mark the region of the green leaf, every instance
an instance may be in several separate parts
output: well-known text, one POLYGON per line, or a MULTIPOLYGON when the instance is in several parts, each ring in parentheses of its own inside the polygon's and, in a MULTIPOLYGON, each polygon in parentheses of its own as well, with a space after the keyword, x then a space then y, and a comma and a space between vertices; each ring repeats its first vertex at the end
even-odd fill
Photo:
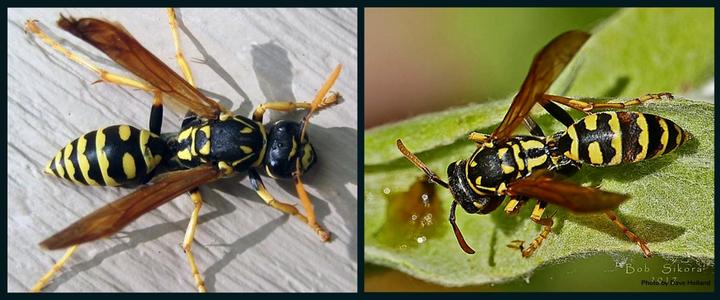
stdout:
MULTIPOLYGON (((517 250, 507 248, 506 244, 515 239, 531 241, 542 229, 529 220, 530 207, 523 208, 519 216, 508 216, 500 209, 486 216, 469 215, 458 209, 458 223, 468 242, 477 252, 468 256, 458 246, 447 219, 452 198, 447 191, 437 188, 430 202, 440 206, 416 215, 424 218, 423 224, 397 216, 407 216, 407 211, 399 213, 396 201, 414 201, 406 193, 422 173, 404 159, 395 147, 395 140, 399 138, 444 179, 448 164, 459 159, 467 159, 476 147, 464 137, 471 131, 489 132, 497 126, 510 103, 510 99, 483 103, 426 115, 368 131, 365 136, 365 261, 398 269, 419 278, 448 286, 455 286, 504 282, 527 273, 542 265, 599 252, 622 253, 641 257, 640 249, 622 234, 603 214, 575 215, 560 208, 557 212, 553 232, 534 255, 524 260, 517 250)), ((675 99, 647 104, 633 109, 662 116, 673 121, 693 134, 694 138, 675 152, 645 162, 605 168, 584 167, 573 179, 584 184, 600 185, 603 190, 626 193, 633 197, 616 211, 629 228, 646 240, 655 255, 687 257, 712 266, 714 257, 714 127, 714 105, 683 99, 675 99)), ((711 9, 628 9, 619 13, 598 30, 563 77, 552 88, 556 93, 566 95, 613 96, 639 96, 646 93, 666 91, 677 92, 695 86, 712 75, 714 44, 712 26, 713 13, 711 9), (632 54, 638 49, 645 52, 641 55, 632 54)), ((546 133, 560 131, 563 127, 539 109, 534 115, 546 133)), ((549 213, 558 208, 550 206, 549 213)))

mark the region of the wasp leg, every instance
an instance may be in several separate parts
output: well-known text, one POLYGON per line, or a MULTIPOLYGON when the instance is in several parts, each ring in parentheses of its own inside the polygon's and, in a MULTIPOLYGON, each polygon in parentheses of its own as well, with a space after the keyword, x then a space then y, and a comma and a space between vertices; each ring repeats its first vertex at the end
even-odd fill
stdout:
POLYGON ((40 292, 47 284, 54 274, 60 270, 73 254, 77 250, 78 245, 72 245, 66 252, 61 259, 57 261, 45 275, 37 281, 35 285, 29 290, 32 292, 40 292))
POLYGON ((641 249, 645 257, 650 257, 653 255, 647 245, 647 242, 640 238, 626 227, 619 219, 611 210, 606 210, 605 213, 610 220, 631 240, 637 244, 641 249))
POLYGON ((328 241, 330 236, 328 232, 323 229, 315 222, 309 222, 309 218, 299 212, 295 206, 276 200, 266 189, 257 171, 253 167, 248 171, 252 187, 256 190, 256 192, 267 204, 276 209, 288 214, 296 217, 311 227, 320 237, 322 241, 328 241))
POLYGON ((100 81, 122 85, 144 90, 150 92, 152 92, 156 89, 151 86, 131 78, 121 75, 109 72, 78 56, 74 53, 62 46, 56 41, 43 32, 37 24, 35 20, 28 20, 25 25, 26 30, 31 32, 40 38, 45 43, 71 60, 90 70, 95 73, 100 77, 100 81))
POLYGON ((484 134, 473 131, 468 135, 468 139, 471 141, 475 142, 478 147, 482 146, 485 143, 489 140, 489 136, 486 134, 484 134))
POLYGON ((527 199, 522 198, 518 197, 519 198, 514 198, 510 199, 510 200, 504 209, 504 211, 508 214, 514 214, 518 213, 520 209, 525 203, 527 199))
POLYGON ((195 88, 195 83, 191 71, 180 46, 180 41, 178 31, 178 26, 174 8, 168 8, 167 13, 171 30, 176 51, 176 58, 177 62, 181 69, 186 80, 195 88))
POLYGON ((659 93, 655 94, 649 94, 623 102, 614 102, 600 103, 586 102, 579 100, 572 99, 567 97, 552 95, 542 95, 543 99, 553 101, 583 112, 588 113, 594 110, 601 109, 623 109, 630 106, 640 105, 649 100, 660 100, 664 98, 673 99, 673 95, 670 93, 659 93))
POLYGON ((526 128, 532 134, 530 135, 544 137, 546 136, 538 124, 529 116, 528 116, 524 118, 523 122, 526 128))
POLYGON ((532 213, 531 218, 532 221, 543 226, 541 233, 537 236, 527 248, 524 247, 524 241, 520 240, 513 240, 510 244, 506 245, 511 248, 515 248, 520 250, 523 257, 528 257, 532 255, 540 246, 550 233, 552 227, 554 223, 551 217, 542 219, 542 215, 548 203, 542 201, 538 201, 532 213))
POLYGON ((196 231, 199 212, 203 203, 200 191, 196 188, 189 193, 194 204, 194 208, 183 240, 182 247, 187 257, 188 262, 190 266, 192 274, 197 286, 198 292, 206 292, 204 282, 198 270, 191 248, 196 231))
POLYGON ((150 115, 149 126, 150 131, 155 134, 160 135, 161 131, 163 111, 162 97, 162 93, 157 90, 154 94, 154 98, 153 103, 151 107, 151 111, 150 115))
MULTIPOLYGON (((267 102, 259 105, 255 110, 253 114, 253 120, 255 121, 262 122, 263 117, 264 113, 268 110, 285 111, 289 111, 303 109, 311 109, 311 102, 267 102)), ((338 103, 340 96, 338 92, 332 91, 325 96, 316 109, 322 109, 338 103)))

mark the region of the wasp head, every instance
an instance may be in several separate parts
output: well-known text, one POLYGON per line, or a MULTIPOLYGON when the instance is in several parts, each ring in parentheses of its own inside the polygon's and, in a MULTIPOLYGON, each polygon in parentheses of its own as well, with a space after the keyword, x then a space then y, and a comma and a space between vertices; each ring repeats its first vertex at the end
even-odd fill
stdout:
POLYGON ((454 199, 467 213, 482 214, 486 214, 492 212, 501 204, 504 197, 492 194, 482 195, 473 190, 469 185, 465 169, 466 162, 468 161, 462 160, 450 164, 447 171, 448 173, 449 187, 454 199))
POLYGON ((280 120, 274 124, 269 130, 268 139, 268 147, 265 159, 265 164, 268 175, 279 178, 291 178, 296 170, 296 163, 298 158, 300 158, 300 173, 304 173, 313 165, 316 160, 316 154, 306 134, 303 143, 300 138, 301 130, 301 124, 293 121, 280 120))

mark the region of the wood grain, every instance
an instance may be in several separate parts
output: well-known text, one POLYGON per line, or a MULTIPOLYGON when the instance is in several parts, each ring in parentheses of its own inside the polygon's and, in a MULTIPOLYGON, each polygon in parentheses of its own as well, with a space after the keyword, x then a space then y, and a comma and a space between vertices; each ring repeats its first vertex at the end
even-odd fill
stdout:
MULTIPOLYGON (((309 134, 319 154, 319 163, 304 178, 320 222, 334 234, 332 243, 323 244, 305 225, 266 206, 251 189, 246 176, 223 180, 202 188, 205 200, 193 250, 209 291, 357 291, 357 21, 355 9, 180 9, 178 15, 182 24, 181 43, 198 85, 205 94, 243 115, 249 116, 254 106, 266 101, 304 101, 310 99, 336 64, 342 63, 345 67, 334 89, 341 92, 345 102, 315 116, 309 134)), ((41 170, 56 151, 81 134, 112 124, 127 124, 146 128, 152 97, 144 92, 102 83, 91 84, 98 77, 63 57, 23 32, 23 22, 28 19, 37 19, 51 36, 58 38, 63 45, 112 71, 127 74, 100 52, 56 27, 55 23, 60 13, 77 17, 98 17, 119 22, 147 48, 177 71, 173 44, 164 9, 8 9, 8 291, 25 291, 62 255, 62 251, 43 252, 36 244, 92 210, 129 192, 122 188, 76 186, 42 174, 41 170)), ((180 246, 192 206, 188 196, 181 197, 142 217, 114 237, 81 246, 69 263, 49 285, 47 291, 195 291, 194 284, 180 246)), ((298 202, 291 182, 277 182, 265 176, 267 187, 277 198, 290 203, 298 202)), ((163 122, 163 132, 178 131, 180 123, 180 114, 166 110, 163 122)), ((270 119, 301 118, 301 114, 270 113, 270 119)))

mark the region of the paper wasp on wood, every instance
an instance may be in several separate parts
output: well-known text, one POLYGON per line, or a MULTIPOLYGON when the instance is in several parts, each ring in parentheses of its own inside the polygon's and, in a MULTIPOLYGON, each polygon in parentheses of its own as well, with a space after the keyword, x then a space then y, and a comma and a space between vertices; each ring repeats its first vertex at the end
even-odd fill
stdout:
POLYGON ((314 112, 335 104, 340 96, 329 90, 340 73, 341 65, 336 68, 311 102, 271 102, 258 106, 251 118, 234 115, 225 108, 196 90, 189 68, 180 51, 174 12, 170 10, 168 14, 184 78, 178 75, 142 46, 120 26, 95 19, 75 19, 62 17, 58 22, 61 28, 79 37, 108 55, 111 59, 143 80, 140 81, 108 72, 67 50, 41 31, 35 22, 29 20, 25 28, 56 50, 98 74, 102 81, 144 90, 154 95, 148 130, 139 129, 129 125, 108 126, 85 134, 61 149, 45 168, 45 172, 80 184, 118 186, 149 183, 134 192, 92 213, 64 230, 42 242, 43 247, 54 249, 70 247, 63 258, 32 289, 40 290, 73 253, 78 244, 111 235, 140 216, 183 193, 190 192, 194 207, 182 246, 186 253, 198 290, 205 291, 204 283, 196 265, 191 248, 202 200, 198 187, 218 179, 247 172, 253 188, 263 200, 276 209, 295 216, 307 224, 324 242, 330 238, 330 233, 320 226, 315 218, 312 204, 303 186, 301 175, 314 164, 317 157, 306 132, 309 121, 314 112), (305 216, 293 206, 276 200, 265 188, 257 168, 263 169, 274 178, 293 178, 296 191, 305 209, 305 216), (186 108, 193 113, 186 117, 179 133, 161 133, 163 104, 173 103, 186 108), (282 120, 273 124, 262 125, 263 114, 268 110, 290 111, 295 110, 308 110, 301 122, 282 120))
POLYGON ((455 211, 458 204, 468 213, 487 214, 498 208, 508 196, 509 200, 504 209, 507 214, 515 214, 530 199, 537 200, 530 219, 543 227, 541 232, 527 247, 521 239, 513 241, 507 246, 519 249, 523 257, 531 256, 552 231, 553 217, 542 218, 545 209, 549 202, 577 212, 603 212, 625 235, 639 246, 645 258, 652 255, 646 242, 624 226, 612 211, 630 196, 582 186, 562 179, 577 172, 583 164, 599 167, 638 162, 665 154, 678 148, 693 136, 671 121, 656 115, 618 110, 653 99, 672 98, 668 93, 650 94, 624 102, 595 103, 554 95, 547 95, 546 91, 591 35, 578 31, 569 31, 555 38, 536 55, 526 78, 499 126, 490 135, 474 132, 467 137, 478 145, 469 159, 453 162, 447 167, 448 183, 431 170, 398 139, 397 146, 404 156, 425 173, 431 181, 449 190, 454 198, 450 210, 449 219, 460 247, 469 255, 475 252, 465 241, 455 221, 455 211), (567 128, 563 131, 547 136, 528 114, 537 102, 567 128), (586 116, 576 121, 556 103, 584 112, 586 116), (513 131, 523 122, 532 135, 513 135, 513 131))

